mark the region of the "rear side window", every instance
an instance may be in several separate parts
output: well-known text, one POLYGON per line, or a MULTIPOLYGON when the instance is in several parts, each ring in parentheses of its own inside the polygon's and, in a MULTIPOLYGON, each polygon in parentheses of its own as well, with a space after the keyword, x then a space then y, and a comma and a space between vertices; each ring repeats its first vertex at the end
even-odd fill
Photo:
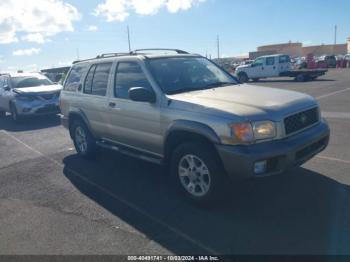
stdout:
POLYGON ((115 97, 123 99, 129 99, 128 92, 130 88, 135 87, 143 87, 152 90, 151 86, 142 70, 140 66, 137 62, 120 62, 118 65, 115 82, 115 90, 114 88, 115 97))
POLYGON ((113 63, 100 63, 102 64, 97 64, 93 78, 92 83, 91 93, 92 95, 105 96, 106 94, 108 83, 109 75, 111 70, 112 64, 113 63))
POLYGON ((289 63, 290 61, 290 60, 289 56, 280 56, 279 59, 279 63, 289 63))
POLYGON ((275 58, 273 57, 267 57, 266 60, 266 65, 269 66, 276 64, 275 63, 275 58))
POLYGON ((70 72, 68 77, 67 78, 65 83, 64 90, 69 91, 76 91, 80 83, 82 76, 87 68, 87 65, 83 64, 74 65, 70 72))

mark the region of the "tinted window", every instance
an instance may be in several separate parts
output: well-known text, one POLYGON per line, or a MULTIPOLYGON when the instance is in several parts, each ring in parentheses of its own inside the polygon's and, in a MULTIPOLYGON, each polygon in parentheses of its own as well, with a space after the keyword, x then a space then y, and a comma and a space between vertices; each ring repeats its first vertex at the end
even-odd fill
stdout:
POLYGON ((20 88, 33 87, 45 85, 53 85, 53 84, 50 80, 45 77, 41 77, 23 76, 20 77, 13 77, 12 80, 12 84, 14 88, 20 88))
POLYGON ((279 63, 286 63, 290 62, 290 60, 289 56, 280 56, 279 59, 279 63))
POLYGON ((97 64, 96 67, 92 82, 92 87, 91 94, 101 96, 105 96, 106 94, 108 84, 108 80, 110 72, 112 65, 112 63, 105 63, 101 64, 97 64))
POLYGON ((64 90, 69 91, 76 91, 78 87, 83 74, 87 68, 87 65, 83 64, 85 65, 75 65, 71 70, 67 78, 65 83, 64 90))
POLYGON ((275 63, 275 58, 273 57, 267 57, 266 60, 266 65, 270 66, 268 65, 274 65, 275 63))
POLYGON ((146 88, 151 89, 151 87, 149 83, 140 66, 137 62, 122 62, 118 64, 115 82, 115 87, 114 92, 116 97, 124 99, 129 99, 128 92, 130 88, 135 87, 142 87, 146 88))
POLYGON ((93 78, 95 71, 96 65, 92 65, 90 69, 84 83, 84 93, 86 93, 91 94, 92 90, 92 84, 93 78))

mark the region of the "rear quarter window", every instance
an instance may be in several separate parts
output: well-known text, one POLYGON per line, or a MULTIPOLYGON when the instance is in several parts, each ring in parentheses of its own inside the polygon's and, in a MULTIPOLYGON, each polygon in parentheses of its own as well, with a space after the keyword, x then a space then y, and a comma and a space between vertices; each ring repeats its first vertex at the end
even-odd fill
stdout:
POLYGON ((87 69, 88 68, 87 64, 79 64, 73 66, 65 82, 64 89, 66 91, 70 91, 75 92, 77 89, 81 81, 82 77, 87 69))

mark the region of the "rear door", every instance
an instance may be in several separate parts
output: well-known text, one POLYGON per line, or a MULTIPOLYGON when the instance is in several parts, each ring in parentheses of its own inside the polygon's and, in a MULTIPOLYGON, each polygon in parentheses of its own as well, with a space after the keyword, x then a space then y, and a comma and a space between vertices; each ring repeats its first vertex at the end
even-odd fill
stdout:
POLYGON ((102 63, 97 63, 91 65, 87 74, 83 82, 81 97, 78 107, 82 110, 88 119, 90 125, 95 135, 102 137, 106 136, 108 133, 108 124, 109 120, 108 113, 108 105, 107 88, 111 81, 110 74, 112 67, 112 62, 104 62, 102 63))
POLYGON ((279 73, 285 72, 291 70, 291 61, 289 56, 287 55, 281 55, 280 57, 279 55, 278 62, 278 69, 279 73))
POLYGON ((129 89, 133 87, 141 87, 153 89, 148 77, 146 69, 143 63, 135 58, 128 60, 122 60, 118 62, 115 72, 113 82, 113 91, 110 95, 109 105, 110 127, 110 139, 117 143, 131 147, 138 150, 157 155, 161 155, 161 151, 162 137, 160 131, 160 102, 158 98, 155 103, 141 102, 137 102, 130 100, 128 93, 129 89))
POLYGON ((265 61, 264 65, 262 69, 263 71, 264 77, 274 77, 279 75, 278 69, 276 65, 277 65, 277 61, 276 61, 278 57, 272 56, 274 57, 266 57, 264 63, 265 61))

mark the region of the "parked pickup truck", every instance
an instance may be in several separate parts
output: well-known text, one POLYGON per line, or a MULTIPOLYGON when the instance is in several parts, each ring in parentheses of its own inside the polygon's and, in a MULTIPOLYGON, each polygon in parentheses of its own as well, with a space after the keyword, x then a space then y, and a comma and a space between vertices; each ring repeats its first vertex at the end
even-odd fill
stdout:
POLYGON ((280 55, 276 55, 262 56, 258 58, 252 63, 248 65, 241 65, 236 68, 236 74, 241 83, 247 82, 250 80, 257 81, 262 78, 277 77, 294 77, 296 81, 303 82, 303 81, 314 80, 318 77, 324 75, 328 71, 325 69, 297 69, 293 70, 290 57, 287 55, 278 54, 280 55))
MULTIPOLYGON (((204 57, 179 50, 174 50, 174 54, 140 50, 125 54, 109 54, 101 55, 96 58, 74 63, 67 77, 60 98, 62 114, 62 124, 67 127, 79 155, 87 159, 95 156, 97 147, 102 147, 168 167, 174 184, 191 200, 199 204, 216 203, 230 185, 229 178, 236 183, 240 180, 281 174, 288 169, 302 164, 327 147, 330 132, 327 122, 321 118, 319 106, 315 99, 305 94, 289 91, 238 83, 237 79, 204 57)), ((110 174, 118 177, 118 173, 110 169, 110 174)))

